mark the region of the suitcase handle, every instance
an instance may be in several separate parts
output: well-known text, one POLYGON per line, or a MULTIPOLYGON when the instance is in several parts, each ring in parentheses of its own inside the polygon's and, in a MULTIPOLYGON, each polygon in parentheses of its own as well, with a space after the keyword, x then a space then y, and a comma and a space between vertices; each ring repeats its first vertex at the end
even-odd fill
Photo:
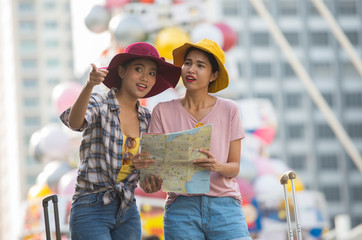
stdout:
POLYGON ((292 240, 293 239, 293 231, 292 229, 290 216, 288 198, 286 185, 288 184, 289 178, 291 181, 292 193, 293 199, 295 219, 297 238, 297 240, 302 240, 301 229, 301 227, 299 221, 298 210, 297 206, 295 188, 294 181, 296 178, 296 173, 293 171, 286 171, 280 178, 280 182, 283 187, 284 191, 284 196, 287 219, 288 229, 288 239, 292 240))
POLYGON ((58 203, 58 198, 56 194, 48 196, 42 200, 42 204, 44 212, 45 223, 46 233, 46 239, 49 240, 51 239, 50 233, 49 218, 48 209, 48 205, 49 201, 52 201, 53 203, 54 212, 54 216, 56 232, 56 239, 59 240, 61 239, 60 228, 59 220, 58 203))

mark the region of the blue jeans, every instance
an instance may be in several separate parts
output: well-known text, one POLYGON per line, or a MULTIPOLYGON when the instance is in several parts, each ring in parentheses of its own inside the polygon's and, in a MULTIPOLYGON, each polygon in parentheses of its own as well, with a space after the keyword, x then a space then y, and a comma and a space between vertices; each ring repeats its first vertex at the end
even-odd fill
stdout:
POLYGON ((235 199, 231 197, 211 197, 203 195, 204 196, 178 196, 172 204, 166 206, 164 216, 164 232, 165 240, 196 240, 251 240, 248 230, 244 213, 239 202, 235 199))
POLYGON ((117 199, 105 206, 102 201, 103 193, 99 193, 95 194, 90 194, 79 198, 73 202, 70 217, 70 224, 71 240, 110 240, 114 239, 121 240, 141 240, 141 228, 140 215, 137 207, 134 201, 126 210, 122 211, 120 208, 120 200, 117 199))

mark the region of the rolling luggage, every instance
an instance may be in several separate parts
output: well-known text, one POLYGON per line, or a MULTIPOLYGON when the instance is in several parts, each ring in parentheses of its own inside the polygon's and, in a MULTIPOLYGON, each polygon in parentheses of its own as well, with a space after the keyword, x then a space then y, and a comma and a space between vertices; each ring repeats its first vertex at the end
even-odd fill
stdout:
POLYGON ((48 196, 42 200, 42 204, 44 212, 45 225, 46 235, 46 239, 49 240, 51 239, 51 234, 50 230, 49 221, 48 204, 50 200, 51 201, 53 202, 54 214, 55 226, 56 236, 56 240, 61 240, 60 227, 59 219, 58 202, 58 198, 56 194, 48 196))
POLYGON ((286 172, 281 176, 280 181, 281 185, 283 185, 286 214, 288 229, 288 240, 293 240, 293 230, 291 225, 292 225, 289 208, 287 189, 286 185, 288 184, 289 179, 291 180, 292 194, 293 199, 294 211, 296 230, 297 240, 302 240, 301 229, 300 223, 299 220, 297 204, 296 198, 294 181, 296 178, 296 173, 293 171, 290 171, 286 172))

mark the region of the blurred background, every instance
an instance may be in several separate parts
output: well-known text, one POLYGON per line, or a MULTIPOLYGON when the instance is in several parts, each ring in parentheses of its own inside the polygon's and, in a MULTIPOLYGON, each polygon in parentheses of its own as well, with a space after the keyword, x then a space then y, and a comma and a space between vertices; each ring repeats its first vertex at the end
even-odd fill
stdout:
MULTIPOLYGON (((73 103, 87 79, 91 62, 100 67, 107 66, 111 58, 132 42, 143 41, 153 44, 168 61, 172 62, 172 50, 187 41, 196 42, 204 38, 214 39, 226 52, 226 64, 230 77, 230 87, 214 95, 232 99, 238 102, 246 134, 243 144, 240 173, 237 179, 244 199, 243 205, 250 231, 255 239, 287 239, 287 229, 283 191, 278 179, 284 171, 293 170, 297 173, 296 188, 304 239, 362 239, 362 159, 362 65, 360 60, 362 52, 362 1, 355 0, 165 0, 0 0, 0 226, 0 239, 45 239, 41 199, 50 194, 58 194, 63 239, 69 238, 67 222, 78 162, 79 133, 72 132, 62 127, 58 115, 73 103)), ((162 239, 162 218, 164 193, 144 194, 139 188, 136 193, 142 216, 144 237, 155 235, 162 239)), ((146 100, 141 103, 151 109, 159 102, 182 96, 184 90, 181 81, 177 88, 146 100)), ((94 91, 105 92, 105 87, 99 86, 94 91)))

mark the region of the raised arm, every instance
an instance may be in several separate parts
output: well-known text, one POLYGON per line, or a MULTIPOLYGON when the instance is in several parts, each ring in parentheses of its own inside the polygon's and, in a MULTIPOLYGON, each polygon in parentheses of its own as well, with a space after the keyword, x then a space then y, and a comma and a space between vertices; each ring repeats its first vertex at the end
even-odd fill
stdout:
POLYGON ((92 68, 89 78, 87 82, 84 86, 80 94, 74 104, 72 105, 69 116, 69 126, 72 128, 78 129, 82 127, 84 122, 84 119, 87 108, 91 95, 94 86, 101 84, 104 80, 108 73, 108 70, 104 69, 99 69, 93 64, 91 64, 92 68))

